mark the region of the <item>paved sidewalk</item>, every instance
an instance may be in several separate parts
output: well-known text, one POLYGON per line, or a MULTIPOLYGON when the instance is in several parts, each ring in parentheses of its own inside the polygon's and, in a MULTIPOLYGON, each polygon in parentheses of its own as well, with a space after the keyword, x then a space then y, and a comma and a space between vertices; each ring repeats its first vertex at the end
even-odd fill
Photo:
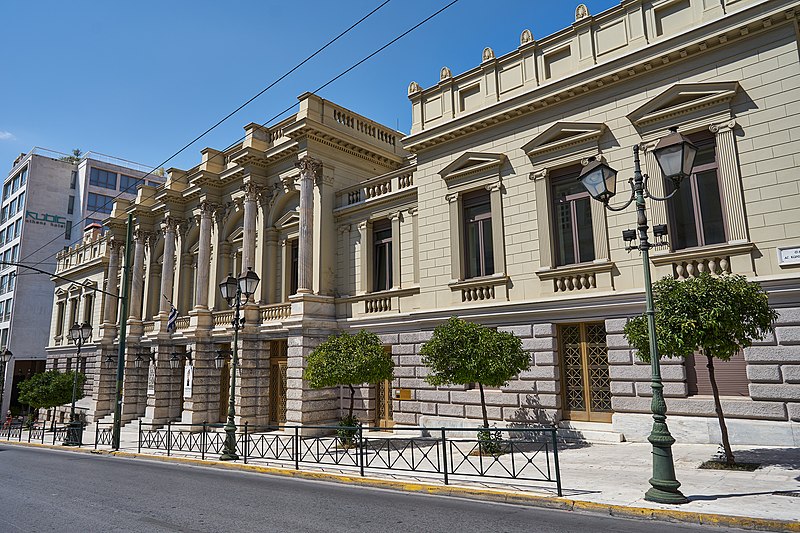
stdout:
MULTIPOLYGON (((762 467, 753 472, 706 470, 697 469, 701 463, 715 456, 718 451, 717 445, 698 445, 676 444, 673 448, 677 478, 682 484, 681 489, 691 502, 680 506, 653 504, 642 499, 651 473, 651 448, 649 444, 635 443, 614 444, 568 444, 560 446, 559 458, 564 497, 558 498, 553 484, 526 481, 450 476, 450 486, 474 490, 503 491, 538 499, 540 504, 558 506, 558 501, 586 503, 575 508, 591 509, 597 503, 597 510, 614 513, 613 506, 656 510, 652 515, 657 518, 661 511, 699 513, 770 520, 794 521, 800 532, 800 492, 793 496, 780 492, 800 491, 800 449, 792 448, 734 446, 737 461, 759 463, 762 467)), ((442 475, 367 469, 366 476, 372 479, 422 484, 422 490, 429 486, 443 486, 442 475)), ((324 473, 339 476, 360 477, 358 468, 301 464, 301 470, 318 475, 324 473)), ((138 447, 136 431, 124 431, 120 452, 137 453, 138 447)), ((257 467, 293 469, 293 463, 248 458, 248 464, 257 467)), ((171 457, 200 460, 200 454, 171 451, 171 457)), ((166 455, 165 451, 142 449, 141 454, 162 457, 166 455)), ((674 513, 661 515, 667 519, 676 517, 674 513)), ((215 460, 215 455, 207 455, 206 460, 215 460)), ((747 523, 742 526, 767 527, 747 523)), ((92 432, 87 431, 88 441, 92 432)))

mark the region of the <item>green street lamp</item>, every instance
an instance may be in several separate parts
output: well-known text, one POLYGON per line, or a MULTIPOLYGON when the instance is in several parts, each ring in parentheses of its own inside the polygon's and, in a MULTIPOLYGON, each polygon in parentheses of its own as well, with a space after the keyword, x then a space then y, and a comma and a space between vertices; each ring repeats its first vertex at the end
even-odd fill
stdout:
POLYGON ((608 201, 615 195, 617 171, 592 157, 578 178, 593 198, 602 202, 609 211, 621 211, 635 201, 637 215, 638 245, 634 247, 633 242, 637 236, 635 230, 624 230, 623 235, 627 251, 638 249, 642 254, 646 300, 646 310, 651 358, 651 375, 653 428, 648 439, 652 445, 653 463, 653 477, 649 480, 651 487, 645 494, 645 500, 659 503, 672 504, 688 503, 688 499, 679 490, 680 484, 676 478, 671 446, 675 441, 669 431, 666 421, 666 411, 655 326, 655 315, 649 259, 650 247, 666 245, 667 228, 663 225, 658 225, 653 228, 657 243, 650 244, 648 236, 648 224, 645 208, 645 197, 660 201, 666 201, 676 193, 683 179, 691 174, 697 149, 689 140, 672 128, 670 134, 660 140, 654 149, 654 154, 665 178, 671 180, 675 186, 673 192, 663 198, 655 196, 648 190, 647 184, 649 177, 641 172, 638 144, 633 146, 634 166, 634 176, 630 181, 632 188, 631 197, 623 206, 615 208, 608 205, 608 201))
MULTIPOLYGON (((232 370, 230 380, 230 387, 228 417, 225 427, 226 436, 222 453, 220 460, 226 461, 239 459, 236 449, 235 398, 235 385, 238 362, 238 333, 245 323, 245 319, 241 315, 241 307, 255 292, 260 280, 257 274, 249 266, 246 271, 241 274, 238 279, 229 274, 227 278, 218 285, 222 296, 235 311, 231 324, 234 329, 234 338, 232 348, 232 370)), ((215 365, 221 366, 215 359, 215 365)))
POLYGON ((76 323, 71 326, 68 333, 69 339, 77 346, 76 363, 75 368, 73 371, 73 385, 69 426, 65 440, 63 444, 67 446, 81 446, 82 437, 82 425, 77 419, 75 411, 75 406, 77 393, 78 371, 81 349, 82 346, 91 339, 92 333, 92 327, 87 321, 80 325, 76 323))

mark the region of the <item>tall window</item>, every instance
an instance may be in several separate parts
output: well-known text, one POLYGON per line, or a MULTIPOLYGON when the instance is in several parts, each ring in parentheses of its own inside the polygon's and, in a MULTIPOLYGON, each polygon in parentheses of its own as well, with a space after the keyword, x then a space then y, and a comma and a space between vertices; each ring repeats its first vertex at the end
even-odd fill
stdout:
POLYGON ((298 280, 299 258, 299 239, 295 239, 290 242, 290 294, 296 294, 298 289, 298 280))
POLYGON ((72 221, 67 220, 65 226, 65 239, 69 240, 71 239, 72 229, 72 221))
POLYGON ((71 175, 70 188, 72 190, 76 189, 77 177, 77 171, 72 171, 71 175))
MULTIPOLYGON (((688 136, 698 148, 692 175, 683 181, 677 193, 668 203, 671 241, 675 250, 722 243, 727 240, 717 167, 714 135, 708 132, 688 136)), ((671 181, 667 180, 666 191, 673 191, 673 186, 671 181)))
POLYGON ((7 182, 9 183, 6 183, 3 189, 3 201, 5 201, 9 196, 11 192, 11 182, 7 182))
POLYGON ((595 260, 594 238, 591 211, 591 199, 589 194, 578 180, 581 167, 573 166, 552 173, 551 181, 553 224, 556 266, 561 266, 589 262, 595 260))
POLYGON ((110 189, 116 190, 117 186, 117 175, 116 173, 96 168, 91 168, 90 173, 90 184, 93 185, 110 189))
POLYGON ((463 205, 463 217, 465 250, 465 278, 470 278, 494 274, 494 261, 492 228, 490 196, 488 191, 478 191, 464 196, 463 205))
POLYGON ((92 212, 99 213, 110 214, 113 206, 113 198, 109 196, 89 192, 87 200, 87 209, 91 214, 92 212))
POLYGON ((373 291, 389 290, 393 285, 392 272, 392 229, 390 220, 383 220, 373 224, 373 291))
POLYGON ((69 214, 73 214, 74 212, 75 195, 70 195, 68 198, 68 202, 67 213, 69 214))
POLYGON ((139 186, 143 185, 144 181, 145 180, 125 175, 120 175, 120 190, 124 192, 135 193, 139 186))

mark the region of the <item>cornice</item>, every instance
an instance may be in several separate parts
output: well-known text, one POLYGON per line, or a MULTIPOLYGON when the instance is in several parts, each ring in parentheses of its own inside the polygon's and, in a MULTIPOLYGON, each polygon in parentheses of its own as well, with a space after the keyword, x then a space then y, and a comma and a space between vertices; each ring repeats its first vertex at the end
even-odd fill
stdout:
MULTIPOLYGON (((794 22, 796 15, 795 7, 784 5, 768 13, 762 13, 766 5, 762 3, 696 27, 670 38, 564 78, 534 88, 513 98, 501 101, 480 110, 408 136, 402 139, 403 148, 413 153, 418 153, 436 146, 481 130, 557 104, 568 103, 595 89, 618 85, 698 56, 711 50, 730 45, 752 35, 761 33, 777 25, 794 22)), ((422 91, 414 96, 421 97, 422 91)))

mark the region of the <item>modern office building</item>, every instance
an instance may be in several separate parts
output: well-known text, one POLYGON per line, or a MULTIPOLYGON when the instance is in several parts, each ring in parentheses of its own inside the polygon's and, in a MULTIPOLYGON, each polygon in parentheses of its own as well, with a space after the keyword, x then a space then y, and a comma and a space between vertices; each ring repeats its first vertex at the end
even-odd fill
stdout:
MULTIPOLYGON (((240 336, 241 375, 235 397, 240 422, 306 424, 334 422, 343 408, 339 390, 311 390, 301 377, 308 353, 332 332, 365 329, 377 333, 396 358, 395 380, 361 387, 359 415, 366 423, 433 426, 479 423, 480 392, 468 386, 429 386, 419 350, 437 325, 455 315, 517 334, 530 354, 533 367, 506 385, 486 392, 489 418, 499 424, 553 422, 591 438, 644 440, 650 431, 650 367, 639 362, 621 331, 628 318, 644 310, 643 274, 639 252, 628 253, 621 232, 637 224, 633 210, 611 212, 591 200, 576 178, 591 156, 619 170, 617 189, 624 192, 634 169, 633 146, 638 146, 653 195, 670 192, 653 155, 654 144, 674 126, 700 148, 692 174, 668 203, 647 200, 651 224, 666 226, 668 240, 650 258, 654 277, 690 278, 701 272, 742 274, 761 283, 780 315, 774 334, 718 368, 723 403, 733 443, 800 445, 800 149, 798 10, 797 0, 631 0, 594 16, 581 4, 570 27, 538 40, 524 30, 514 51, 498 56, 487 46, 470 71, 455 75, 445 66, 433 87, 409 84, 413 129, 408 137, 310 93, 300 97, 300 112, 271 128, 248 124, 244 141, 224 151, 203 149, 201 163, 189 170, 171 169, 164 187, 142 187, 134 202, 119 202, 105 223, 111 231, 84 246, 106 250, 104 280, 118 280, 125 215, 135 215, 132 288, 125 370, 123 420, 213 422, 225 420, 230 369, 214 361, 232 346, 232 313, 216 287, 229 274, 252 268, 262 278, 254 302, 245 306, 246 324, 240 336), (166 330, 169 305, 161 295, 168 295, 180 313, 175 333, 166 330)), ((671 431, 680 442, 716 442, 718 427, 703 364, 690 360, 664 359, 662 370, 671 431)), ((111 413, 114 366, 99 364, 116 353, 116 306, 105 304, 91 390, 94 419, 111 413)), ((57 333, 65 330, 62 309, 81 304, 83 293, 56 293, 50 352, 63 365, 57 333)), ((63 273, 82 268, 68 260, 63 273)))
MULTIPOLYGON (((143 179, 149 169, 141 165, 101 154, 89 153, 80 156, 68 155, 40 148, 35 148, 18 157, 3 184, 0 217, 0 261, 29 265, 51 274, 55 269, 55 254, 75 241, 80 242, 84 227, 97 222, 110 214, 114 197, 134 198, 138 185, 163 183, 164 177, 151 175, 143 179)), ((20 407, 16 402, 17 382, 44 368, 52 302, 52 285, 46 274, 0 263, 0 349, 8 349, 12 355, 6 365, 1 409, 3 413, 12 406, 16 412, 20 407)))

